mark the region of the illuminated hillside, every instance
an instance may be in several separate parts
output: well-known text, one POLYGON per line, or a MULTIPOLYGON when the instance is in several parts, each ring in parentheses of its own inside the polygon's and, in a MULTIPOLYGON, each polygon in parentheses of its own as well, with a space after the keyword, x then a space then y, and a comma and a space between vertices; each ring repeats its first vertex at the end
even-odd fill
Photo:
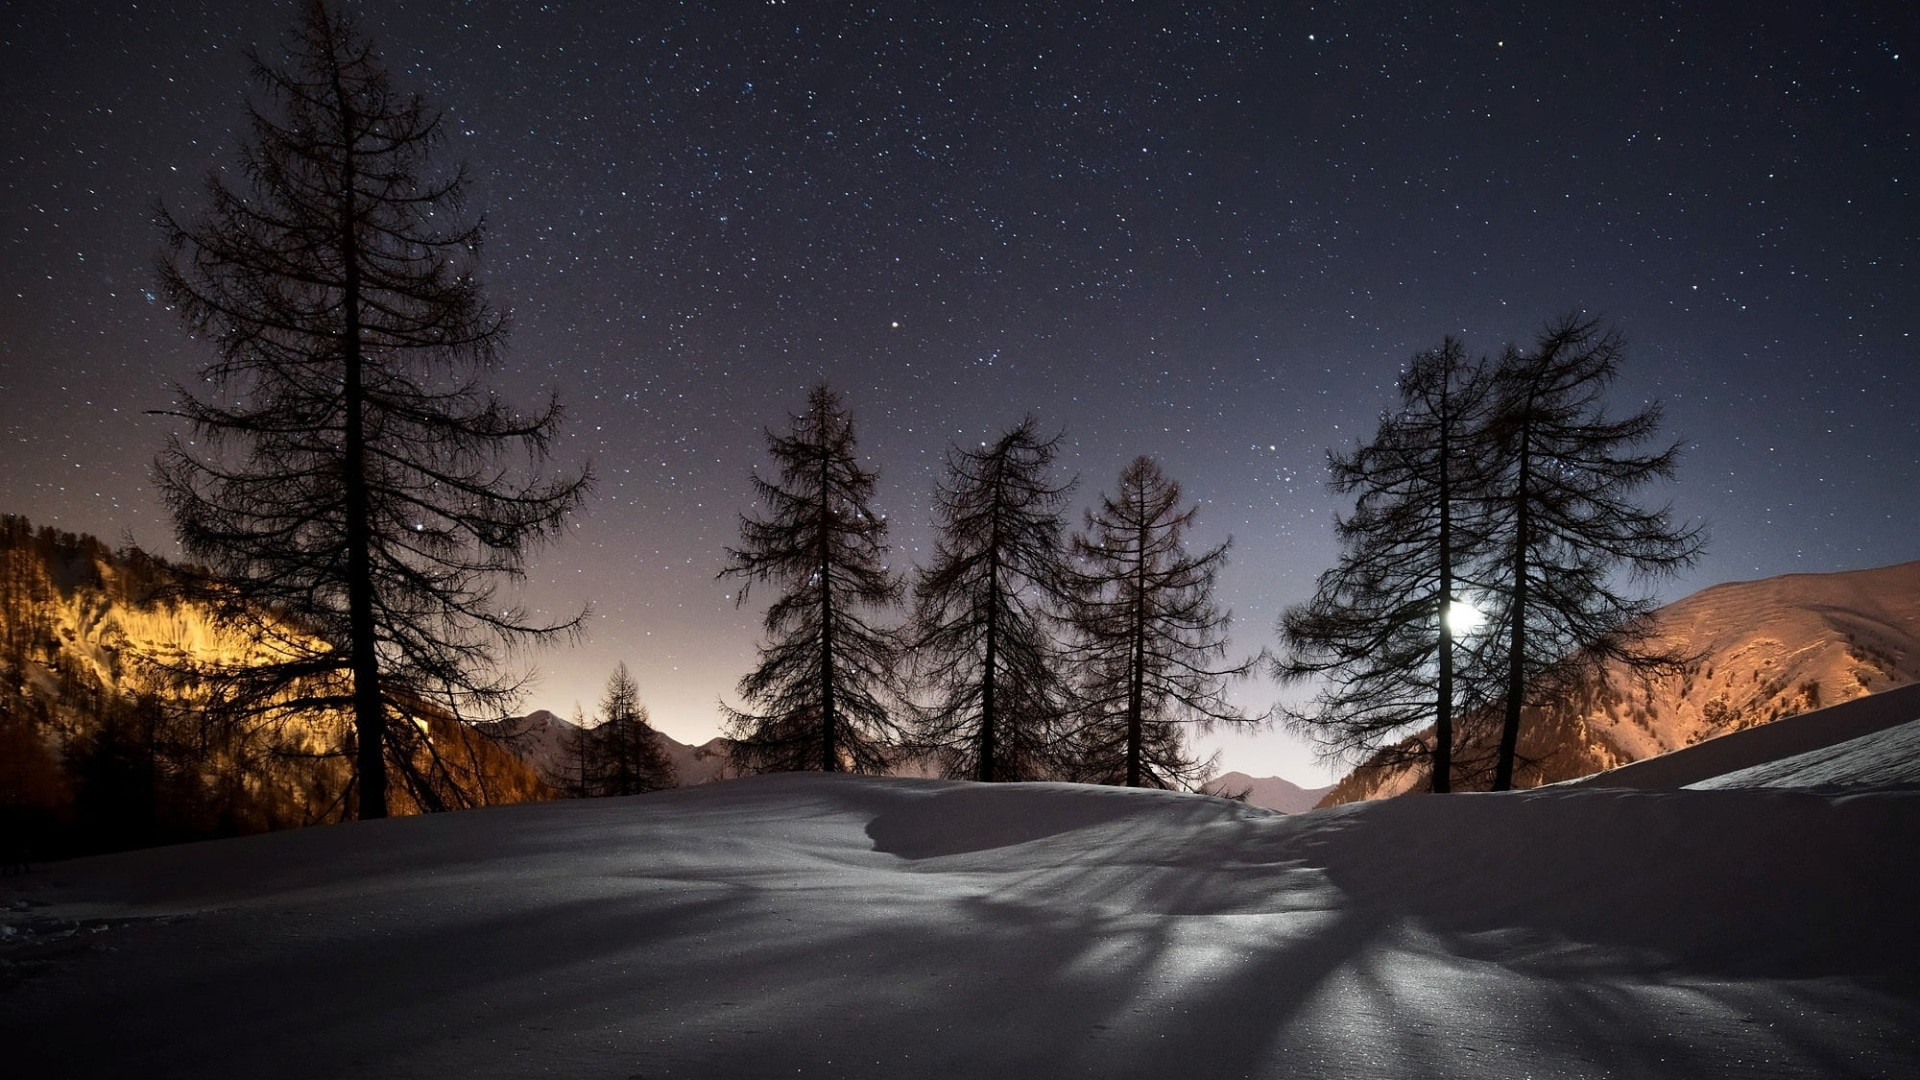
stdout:
MULTIPOLYGON (((113 551, 92 537, 33 529, 23 518, 0 517, 0 812, 42 852, 88 850, 275 829, 341 818, 350 779, 350 723, 338 710, 308 709, 264 720, 210 708, 219 686, 197 675, 197 669, 269 657, 271 649, 218 622, 207 608, 174 594, 179 571, 136 550, 113 551)), ((545 798, 550 791, 524 764, 442 712, 423 707, 411 719, 423 736, 395 791, 395 812, 545 798)))
MULTIPOLYGON (((1920 680, 1920 560, 1877 569, 1827 574, 1802 574, 1714 586, 1662 608, 1654 615, 1658 639, 1701 657, 1681 674, 1643 680, 1617 668, 1558 709, 1529 711, 1522 732, 1518 786, 1530 786, 1578 777, 1679 749, 1710 738, 1920 680)), ((1362 766, 1343 779, 1327 797, 1326 805, 1398 794, 1425 784, 1418 768, 1362 766)), ((1477 745, 1467 755, 1485 757, 1486 745, 1477 745)))

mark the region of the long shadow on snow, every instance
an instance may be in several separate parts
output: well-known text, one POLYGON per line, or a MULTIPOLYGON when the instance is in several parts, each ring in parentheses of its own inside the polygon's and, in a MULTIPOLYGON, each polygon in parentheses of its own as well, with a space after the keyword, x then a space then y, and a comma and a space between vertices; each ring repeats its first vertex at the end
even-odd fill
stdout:
POLYGON ((93 989, 9 1014, 0 1038, 62 1054, 65 1074, 241 1075, 271 1063, 277 1075, 434 1075, 420 1060, 473 1075, 510 1075, 538 1065, 571 1076, 758 1075, 802 1069, 843 1076, 1346 1075, 1448 1076, 1470 1063, 1491 1071, 1578 1071, 1585 1062, 1668 1075, 1715 1071, 1714 1046, 1756 1051, 1792 1071, 1887 1077, 1917 1063, 1896 1041, 1876 1065, 1861 1056, 1916 1019, 1914 1009, 1875 998, 1865 1027, 1807 1015, 1841 1011, 1862 995, 1785 978, 1890 979, 1913 954, 1912 872, 1894 864, 1913 841, 1915 801, 1721 793, 1574 793, 1410 799, 1289 819, 1179 796, 816 778, 768 781, 617 807, 547 811, 492 851, 508 867, 600 854, 622 894, 587 898, 548 895, 509 914, 408 918, 458 893, 375 893, 366 926, 343 940, 283 932, 268 909, 140 931, 126 946, 170 949, 181 969, 156 985, 93 989), (698 833, 711 861, 649 858, 644 845, 685 829, 698 833), (771 874, 730 855, 798 846, 818 853, 771 874), (1676 994, 1714 1030, 1668 1032, 1676 994), (250 948, 222 957, 214 931, 253 935, 250 948), (1721 894, 1749 900, 1750 921, 1722 916, 1721 894), (861 829, 877 851, 862 854, 846 832, 861 829), (101 1015, 117 1016, 120 1033, 100 1034, 101 1015), (1844 913, 1851 925, 1808 925, 1844 913), (1783 948, 1782 931, 1810 937, 1783 948))
POLYGON ((1309 817, 1314 824, 1291 847, 1306 865, 1318 867, 1356 903, 1384 908, 1449 937, 1466 955, 1493 954, 1538 970, 1586 971, 1619 963, 1689 975, 1800 979, 1833 976, 1876 979, 1904 996, 1920 992, 1920 921, 1920 863, 1905 856, 1920 839, 1920 791, 1887 791, 1841 798, 1799 791, 1640 791, 1549 790, 1509 795, 1412 796, 1309 817), (1538 955, 1516 961, 1511 945, 1515 933, 1541 935, 1538 955))
POLYGON ((1403 800, 1287 821, 1165 811, 1139 815, 1139 829, 1114 829, 1130 815, 1084 806, 1067 815, 1030 818, 1036 800, 1007 789, 959 789, 880 814, 866 828, 878 849, 943 866, 966 862, 945 856, 1029 843, 1037 868, 1008 882, 1004 891, 1085 905, 1090 894, 1171 918, 1155 926, 1089 910, 1026 922, 1048 928, 1055 996, 1083 1002, 1081 1019, 1101 1029, 1150 998, 1180 997, 1179 1038, 1146 1039, 1123 1057, 1136 1066, 1191 1068, 1196 1052, 1224 1076, 1265 1072, 1289 1028, 1337 975, 1348 1003, 1382 1019, 1379 1039, 1400 1042, 1392 1068, 1442 1076, 1491 1046, 1486 1038, 1450 1030, 1445 1007, 1420 1021, 1421 980, 1384 971, 1406 957, 1405 930, 1442 958, 1421 968, 1460 984, 1452 991, 1515 1017, 1503 1034, 1518 1044, 1547 1034, 1545 1055, 1571 1065, 1605 1060, 1656 1073, 1710 1072, 1731 1050, 1836 1076, 1892 1076, 1915 1061, 1898 1033, 1920 1013, 1872 990, 1782 982, 1837 977, 1912 998, 1916 932, 1902 913, 1913 909, 1916 875, 1896 854, 1912 844, 1920 801, 1900 792, 1845 799, 1785 792, 1541 793, 1514 796, 1403 800), (1179 915, 1285 914, 1286 900, 1249 903, 1250 876, 1278 894, 1333 885, 1339 912, 1304 929, 1247 942, 1237 960, 1165 988, 1179 915), (1113 862, 1072 857, 1072 832, 1083 829, 1102 850, 1140 855, 1132 886, 1115 889, 1113 862), (1190 858, 1167 857, 1167 819, 1185 817, 1204 834, 1190 858), (1107 958, 1107 993, 1076 986, 1075 970, 1091 956, 1107 958), (1855 1023, 1821 1018, 1871 997, 1855 1023), (933 826, 969 822, 960 840, 942 841, 933 826))

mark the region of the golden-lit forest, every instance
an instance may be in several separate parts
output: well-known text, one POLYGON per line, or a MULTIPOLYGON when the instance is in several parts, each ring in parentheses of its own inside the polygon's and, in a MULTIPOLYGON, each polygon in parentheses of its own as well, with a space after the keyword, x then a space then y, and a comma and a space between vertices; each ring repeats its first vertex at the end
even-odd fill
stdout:
MULTIPOLYGON (((0 806, 12 834, 38 857, 112 850, 174 841, 245 834, 343 818, 352 780, 350 727, 337 709, 302 709, 251 715, 228 708, 197 668, 211 659, 237 659, 256 644, 220 624, 207 610, 175 594, 179 570, 134 548, 114 550, 93 537, 34 527, 22 516, 0 516, 0 806)), ((413 759, 395 788, 397 813, 548 797, 551 790, 514 756, 441 711, 423 707, 411 716, 413 759)))

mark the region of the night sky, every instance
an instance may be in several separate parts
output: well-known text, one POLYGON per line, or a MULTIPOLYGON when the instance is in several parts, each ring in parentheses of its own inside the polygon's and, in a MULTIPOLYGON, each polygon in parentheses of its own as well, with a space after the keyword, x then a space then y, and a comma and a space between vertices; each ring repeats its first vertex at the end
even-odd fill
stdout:
MULTIPOLYGON (((545 674, 528 707, 591 710, 614 663, 628 661, 660 728, 687 742, 717 733, 717 701, 752 663, 763 596, 741 610, 716 580, 765 441, 822 378, 847 395, 905 566, 926 551, 930 493, 948 444, 990 439, 1029 413, 1066 436, 1063 460, 1085 506, 1134 454, 1149 453, 1202 505, 1198 542, 1235 541, 1221 587, 1243 653, 1272 643, 1274 618, 1334 559, 1324 454, 1371 432, 1403 361, 1452 332, 1487 353, 1574 309, 1607 315, 1631 340, 1618 409, 1658 399, 1688 447, 1679 482, 1657 495, 1711 528, 1712 552, 1663 598, 1724 581, 1920 559, 1913 500, 1920 491, 1920 236, 1915 15, 1906 3, 1486 4, 1459 16, 1426 4, 431 3, 356 5, 397 78, 445 109, 451 134, 439 160, 471 168, 471 206, 489 221, 484 280, 516 327, 495 385, 527 405, 553 387, 570 410, 557 460, 592 463, 601 483, 570 537, 535 560, 527 600, 555 614, 593 603, 589 641, 529 658, 545 674)), ((0 510, 170 554, 175 548, 147 472, 170 422, 148 415, 211 357, 155 295, 156 200, 196 218, 208 169, 233 162, 248 90, 246 46, 277 56, 299 4, 13 4, 1 18, 0 418, 7 445, 0 510)), ((1280 732, 1226 741, 1225 767, 1320 781, 1306 749, 1280 732)), ((1252 680, 1238 698, 1262 711, 1277 691, 1252 680)))

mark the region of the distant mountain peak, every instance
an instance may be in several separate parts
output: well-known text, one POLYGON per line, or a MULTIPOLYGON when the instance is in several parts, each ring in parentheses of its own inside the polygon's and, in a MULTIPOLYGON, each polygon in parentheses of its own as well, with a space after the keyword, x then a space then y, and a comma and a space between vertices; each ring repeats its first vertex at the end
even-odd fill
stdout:
POLYGON ((1231 798, 1245 791, 1247 804, 1290 814, 1301 813, 1311 809, 1332 789, 1332 785, 1307 789, 1278 776, 1254 777, 1244 772, 1234 771, 1217 776, 1201 787, 1204 793, 1231 798))

